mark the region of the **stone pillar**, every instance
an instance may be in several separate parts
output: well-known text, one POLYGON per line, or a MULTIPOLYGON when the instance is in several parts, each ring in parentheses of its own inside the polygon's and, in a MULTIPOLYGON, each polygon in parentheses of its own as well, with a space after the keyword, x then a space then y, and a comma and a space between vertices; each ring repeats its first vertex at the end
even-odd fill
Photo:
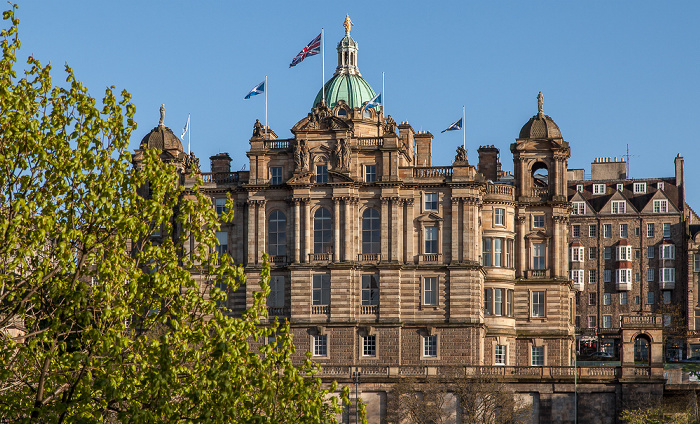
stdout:
POLYGON ((553 232, 549 247, 550 251, 548 256, 552 262, 548 267, 552 270, 552 277, 560 275, 561 268, 560 264, 559 239, 561 231, 561 225, 562 217, 557 216, 553 216, 553 232))
POLYGON ((294 263, 299 263, 300 261, 301 240, 300 237, 300 225, 301 221, 300 210, 300 199, 297 198, 293 199, 294 205, 294 228, 293 251, 293 259, 294 263))
POLYGON ((525 276, 526 272, 529 268, 527 251, 530 246, 527 246, 525 241, 526 225, 526 217, 521 215, 516 217, 516 224, 518 227, 516 243, 515 249, 517 253, 516 272, 516 277, 520 276, 521 277, 525 276))
POLYGON ((334 243, 333 261, 339 261, 340 257, 340 198, 336 197, 333 200, 333 213, 334 243))
POLYGON ((459 206, 460 198, 456 197, 452 197, 452 209, 451 207, 452 218, 450 235, 451 243, 451 250, 450 263, 454 264, 458 262, 459 258, 459 206))
POLYGON ((266 241, 266 207, 265 209, 266 201, 264 200, 257 200, 257 235, 256 239, 258 244, 256 251, 256 263, 262 263, 262 253, 267 250, 266 241))
POLYGON ((350 205, 352 200, 349 196, 344 199, 344 220, 345 234, 343 252, 343 261, 353 261, 352 251, 353 229, 352 223, 353 224, 352 214, 350 205))
POLYGON ((404 200, 397 197, 394 201, 396 204, 395 208, 396 212, 396 218, 395 222, 397 223, 396 233, 397 235, 395 243, 395 247, 398 263, 405 263, 404 256, 404 235, 405 229, 403 209, 404 200))
POLYGON ((359 215, 359 198, 352 198, 350 202, 351 204, 351 228, 353 228, 353 232, 352 237, 350 241, 351 248, 350 253, 352 260, 356 260, 356 259, 361 251, 360 245, 361 241, 361 229, 359 215))
POLYGON ((398 250, 400 249, 400 245, 398 243, 398 221, 399 217, 398 202, 398 198, 391 198, 391 241, 390 248, 391 258, 391 262, 398 262, 398 250))
POLYGON ((248 200, 248 226, 247 224, 248 246, 247 265, 252 265, 255 263, 256 253, 256 240, 255 201, 251 200, 248 200))
POLYGON ((406 215, 406 227, 405 231, 406 237, 406 262, 411 264, 415 263, 414 253, 415 239, 414 209, 414 198, 410 198, 405 200, 406 210, 405 217, 406 215))
POLYGON ((470 198, 462 198, 462 217, 463 223, 462 246, 462 261, 466 262, 473 258, 473 249, 470 243, 473 243, 474 234, 470 232, 471 230, 471 223, 472 203, 470 198))
POLYGON ((381 199, 381 262, 386 262, 388 259, 388 251, 389 247, 388 243, 389 233, 389 225, 388 206, 389 198, 383 197, 381 199))
POLYGON ((304 250, 301 252, 302 262, 307 263, 309 260, 308 254, 311 253, 310 244, 310 238, 311 226, 313 221, 310 215, 310 199, 306 198, 308 199, 304 199, 304 216, 303 220, 304 226, 304 250))

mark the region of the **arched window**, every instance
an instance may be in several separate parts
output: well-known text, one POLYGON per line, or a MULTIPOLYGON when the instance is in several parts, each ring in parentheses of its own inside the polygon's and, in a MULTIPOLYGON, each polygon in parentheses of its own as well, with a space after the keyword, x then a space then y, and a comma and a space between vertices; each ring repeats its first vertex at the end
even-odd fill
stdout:
POLYGON ((640 362, 649 363, 649 352, 650 342, 647 336, 643 335, 639 335, 635 340, 634 345, 634 358, 635 362, 640 362))
POLYGON ((274 210, 270 215, 268 225, 269 232, 268 245, 268 253, 272 256, 286 256, 286 217, 284 213, 278 210, 274 210))
POLYGON ((314 253, 332 253, 332 221, 330 212, 324 208, 319 208, 314 215, 314 253))
POLYGON ((381 235, 380 224, 380 214, 376 209, 370 208, 364 211, 362 219, 362 254, 376 254, 380 253, 380 239, 381 235))
POLYGON ((341 108, 341 109, 338 110, 337 115, 337 116, 342 117, 347 117, 347 115, 348 115, 346 110, 341 108))
POLYGON ((548 187, 548 178, 549 180, 548 172, 548 168, 546 164, 542 162, 538 162, 533 165, 532 170, 533 183, 534 187, 548 187))

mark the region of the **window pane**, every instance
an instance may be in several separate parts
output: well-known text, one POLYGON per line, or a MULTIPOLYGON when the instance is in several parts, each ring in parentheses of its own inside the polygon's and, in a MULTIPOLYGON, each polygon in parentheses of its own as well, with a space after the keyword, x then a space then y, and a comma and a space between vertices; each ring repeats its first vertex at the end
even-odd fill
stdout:
POLYGON ((268 228, 269 232, 268 249, 270 255, 275 256, 286 256, 286 215, 282 212, 277 210, 272 212, 269 219, 268 228))
POLYGON ((330 212, 324 208, 319 208, 314 215, 314 253, 332 253, 332 221, 330 212))
POLYGON ((380 239, 381 235, 380 220, 380 214, 376 209, 370 208, 363 212, 362 229, 362 254, 380 254, 380 239))
POLYGON ((425 254, 438 254, 438 228, 434 226, 430 227, 425 227, 425 254))
POLYGON ((377 278, 377 276, 373 274, 363 274, 362 277, 362 305, 378 305, 379 301, 379 288, 377 278))

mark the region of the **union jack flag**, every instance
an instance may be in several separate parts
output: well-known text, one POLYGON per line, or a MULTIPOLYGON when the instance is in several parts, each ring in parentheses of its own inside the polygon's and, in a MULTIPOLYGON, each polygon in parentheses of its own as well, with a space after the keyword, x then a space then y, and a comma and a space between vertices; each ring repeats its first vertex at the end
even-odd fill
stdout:
POLYGON ((321 43, 321 34, 320 34, 315 38, 306 46, 302 50, 292 61, 289 67, 293 67, 303 61, 306 57, 316 55, 320 53, 321 43))

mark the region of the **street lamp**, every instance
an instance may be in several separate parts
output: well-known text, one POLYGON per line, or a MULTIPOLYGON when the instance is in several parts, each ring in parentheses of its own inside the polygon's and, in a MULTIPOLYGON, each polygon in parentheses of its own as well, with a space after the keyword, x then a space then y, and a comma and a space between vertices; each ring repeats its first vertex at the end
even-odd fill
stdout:
POLYGON ((356 423, 360 422, 359 421, 358 416, 359 418, 358 405, 358 387, 361 381, 361 372, 359 372, 357 367, 356 367, 354 372, 352 372, 352 380, 355 385, 355 391, 356 397, 355 401, 356 405, 356 423))

